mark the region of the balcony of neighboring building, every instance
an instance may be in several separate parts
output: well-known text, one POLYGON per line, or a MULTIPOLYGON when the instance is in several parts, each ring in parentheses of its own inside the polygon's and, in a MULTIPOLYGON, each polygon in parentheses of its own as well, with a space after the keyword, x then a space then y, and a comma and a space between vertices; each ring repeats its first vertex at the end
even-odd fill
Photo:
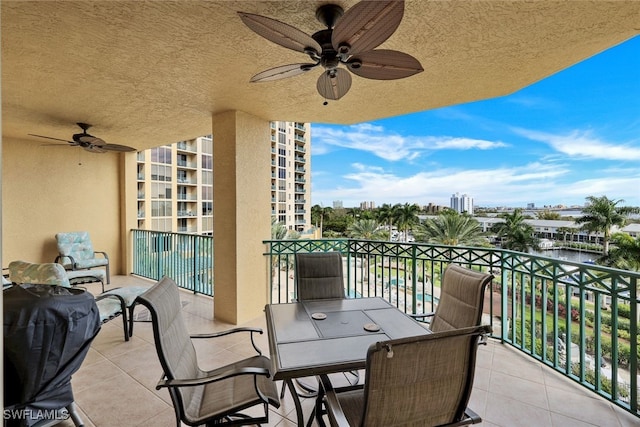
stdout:
POLYGON ((182 141, 175 143, 175 147, 177 151, 177 152, 181 152, 194 154, 197 153, 197 143, 194 139, 189 141, 182 141))

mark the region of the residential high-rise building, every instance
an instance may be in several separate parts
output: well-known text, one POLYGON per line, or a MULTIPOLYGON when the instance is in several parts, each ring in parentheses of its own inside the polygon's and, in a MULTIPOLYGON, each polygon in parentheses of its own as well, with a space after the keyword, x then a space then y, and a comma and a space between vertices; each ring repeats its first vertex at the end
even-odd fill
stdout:
POLYGON ((450 203, 450 208, 460 213, 467 213, 471 215, 475 212, 474 211, 473 198, 465 194, 461 195, 458 193, 456 193, 451 196, 450 203))
MULTIPOLYGON (((138 228, 142 229, 212 235, 213 231, 213 136, 205 136, 191 140, 158 147, 138 153, 137 171, 138 215, 138 228)), ((271 122, 271 206, 272 216, 289 230, 306 231, 310 226, 310 149, 310 128, 308 124, 293 122, 271 122)))
POLYGON ((311 210, 310 189, 311 166, 310 161, 310 124, 295 122, 276 121, 270 123, 271 131, 271 189, 272 217, 288 229, 303 232, 310 228, 310 214, 311 210))
POLYGON ((210 135, 191 140, 158 147, 138 153, 137 172, 138 228, 142 229, 211 235, 213 231, 213 176, 212 165, 213 141, 210 135))

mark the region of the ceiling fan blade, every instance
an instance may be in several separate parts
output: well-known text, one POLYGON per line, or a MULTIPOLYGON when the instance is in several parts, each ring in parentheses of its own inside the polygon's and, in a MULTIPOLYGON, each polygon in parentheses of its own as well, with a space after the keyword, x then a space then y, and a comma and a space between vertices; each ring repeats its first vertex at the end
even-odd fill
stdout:
POLYGON ((315 64, 299 63, 297 64, 293 64, 280 66, 263 71, 253 76, 250 80, 250 82, 267 82, 292 77, 304 73, 319 64, 315 64))
MULTIPOLYGON (((95 146, 102 146, 106 144, 106 142, 100 138, 87 134, 79 134, 81 135, 77 135, 77 141, 81 143, 82 144, 89 144, 95 146)), ((74 135, 74 140, 76 139, 76 135, 74 135)))
POLYGON ((99 146, 88 145, 82 147, 87 151, 94 153, 105 153, 106 151, 103 147, 99 146))
POLYGON ((345 57, 374 49, 390 37, 398 27, 403 17, 404 9, 404 1, 361 1, 347 11, 338 21, 333 31, 332 38, 333 47, 345 57))
POLYGON ((350 71, 357 75, 365 78, 381 80, 390 80, 404 78, 422 72, 423 69, 419 61, 410 55, 398 51, 381 49, 377 50, 368 51, 350 58, 346 65, 350 71))
POLYGON ((350 75, 346 70, 338 68, 334 70, 329 70, 322 73, 317 82, 317 90, 325 99, 338 100, 348 92, 351 86, 352 79, 350 75))
POLYGON ((127 146, 116 144, 103 144, 105 145, 98 146, 99 149, 108 151, 127 152, 137 151, 135 148, 127 146))
POLYGON ((27 135, 48 139, 54 140, 61 141, 73 144, 76 144, 74 143, 76 142, 63 139, 62 139, 46 136, 34 134, 29 134, 27 135))
POLYGON ((252 30, 259 35, 281 46, 297 51, 309 54, 309 50, 314 51, 318 56, 322 48, 312 37, 300 30, 292 26, 277 20, 263 16, 242 12, 238 12, 242 21, 252 30))

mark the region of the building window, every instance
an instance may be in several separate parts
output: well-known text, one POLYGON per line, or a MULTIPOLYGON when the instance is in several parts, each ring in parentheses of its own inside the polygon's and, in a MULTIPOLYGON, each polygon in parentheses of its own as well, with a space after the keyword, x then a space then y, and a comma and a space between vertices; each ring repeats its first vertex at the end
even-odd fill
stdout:
MULTIPOLYGON (((152 201, 152 217, 167 217, 172 215, 171 202, 169 201, 152 201)), ((163 229, 159 231, 164 231, 163 229)))
POLYGON ((161 147, 151 148, 151 161, 158 163, 171 164, 171 151, 172 151, 170 147, 163 146, 161 147))
POLYGON ((202 199, 205 200, 213 200, 213 188, 211 187, 204 187, 203 185, 201 195, 202 193, 202 199))
POLYGON ((202 155, 202 169, 211 170, 213 169, 213 163, 212 156, 204 155, 202 155))
POLYGON ((171 184, 156 182, 158 183, 152 183, 151 188, 151 199, 171 199, 172 195, 171 184))

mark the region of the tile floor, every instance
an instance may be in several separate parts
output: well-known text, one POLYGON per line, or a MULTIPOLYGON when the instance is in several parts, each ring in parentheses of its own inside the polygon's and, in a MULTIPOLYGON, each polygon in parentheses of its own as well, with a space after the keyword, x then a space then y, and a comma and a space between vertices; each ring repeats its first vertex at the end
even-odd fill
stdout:
MULTIPOLYGON (((640 419, 600 398, 594 394, 511 348, 492 340, 488 345, 479 347, 476 374, 470 405, 483 419, 483 426, 523 427, 640 426, 640 419)), ((123 341, 121 318, 116 318, 105 324, 94 341, 86 359, 72 380, 76 403, 87 427, 175 426, 174 413, 167 390, 156 391, 154 386, 162 374, 154 347, 150 323, 135 322, 133 338, 128 342, 123 341)), ((205 370, 251 353, 252 349, 246 337, 224 337, 211 344, 196 341, 201 365, 205 370)), ((183 312, 191 333, 197 333, 226 329, 233 326, 212 320, 212 302, 210 298, 184 292, 182 296, 184 303, 183 312)), ((295 409, 288 392, 279 409, 271 411, 269 426, 289 427, 295 425, 295 409)), ((117 276, 112 279, 112 286, 121 286, 147 284, 151 282, 135 277, 117 276)), ((265 351, 269 351, 266 334, 259 337, 259 345, 265 351)), ((246 324, 265 328, 264 316, 246 324)), ((307 415, 312 410, 313 401, 307 400, 302 403, 307 415)), ((63 426, 73 426, 69 420, 63 426)))

